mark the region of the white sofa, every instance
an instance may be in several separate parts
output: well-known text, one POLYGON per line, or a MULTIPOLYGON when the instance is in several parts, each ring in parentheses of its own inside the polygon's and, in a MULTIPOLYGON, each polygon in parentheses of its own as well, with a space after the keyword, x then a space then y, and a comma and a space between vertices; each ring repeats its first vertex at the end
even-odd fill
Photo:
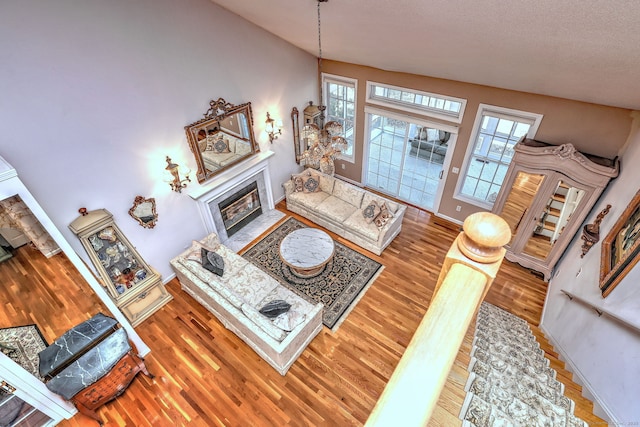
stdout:
POLYGON ((216 234, 211 234, 199 242, 194 241, 191 247, 170 261, 183 289, 218 318, 225 327, 237 335, 283 376, 292 364, 322 328, 322 304, 312 304, 300 297, 263 271, 220 243, 216 234), (219 276, 203 268, 199 261, 202 247, 208 248, 222 256, 225 265, 223 275, 219 276), (291 309, 273 320, 259 313, 259 309, 272 300, 283 300, 291 304, 291 309))
POLYGON ((295 175, 283 184, 288 210, 299 214, 321 226, 332 231, 358 245, 378 255, 383 251, 400 232, 406 205, 400 204, 334 177, 312 169, 307 169, 301 174, 295 175), (379 227, 374 223, 366 220, 363 212, 373 201, 380 205, 385 204, 392 216, 383 226, 379 227), (307 174, 312 174, 319 179, 319 192, 297 191, 293 180, 307 174))

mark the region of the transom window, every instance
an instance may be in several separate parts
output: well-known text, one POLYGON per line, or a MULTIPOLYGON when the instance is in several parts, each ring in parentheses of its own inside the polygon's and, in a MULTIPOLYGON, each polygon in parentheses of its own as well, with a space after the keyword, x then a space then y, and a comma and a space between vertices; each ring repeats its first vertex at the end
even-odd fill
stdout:
POLYGON ((508 168, 514 154, 514 146, 520 138, 526 135, 530 138, 534 137, 543 115, 487 105, 480 103, 465 161, 464 171, 459 182, 459 189, 456 197, 485 208, 491 208, 500 190, 508 168))
POLYGON ((369 81, 367 84, 367 102, 399 109, 410 112, 425 115, 459 123, 461 122, 466 104, 466 100, 458 98, 389 85, 369 81))
POLYGON ((355 117, 357 93, 357 80, 344 77, 327 74, 322 74, 324 104, 327 106, 325 123, 329 121, 336 121, 342 124, 344 133, 343 136, 347 141, 347 148, 341 152, 340 158, 353 163, 355 159, 354 140, 355 142, 355 117))

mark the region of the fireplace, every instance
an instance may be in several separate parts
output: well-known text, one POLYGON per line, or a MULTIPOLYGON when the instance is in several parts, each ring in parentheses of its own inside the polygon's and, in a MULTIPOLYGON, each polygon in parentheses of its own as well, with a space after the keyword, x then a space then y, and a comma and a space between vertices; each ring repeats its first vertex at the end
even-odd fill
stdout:
POLYGON ((268 160, 274 153, 270 151, 258 153, 258 154, 221 173, 205 184, 199 187, 190 187, 188 191, 190 196, 197 201, 203 222, 207 233, 216 233, 222 243, 237 251, 252 241, 282 218, 285 215, 275 209, 271 185, 268 160))
POLYGON ((223 223, 228 237, 230 237, 254 219, 262 214, 262 211, 258 189, 257 182, 253 181, 248 185, 238 191, 218 204, 223 223))

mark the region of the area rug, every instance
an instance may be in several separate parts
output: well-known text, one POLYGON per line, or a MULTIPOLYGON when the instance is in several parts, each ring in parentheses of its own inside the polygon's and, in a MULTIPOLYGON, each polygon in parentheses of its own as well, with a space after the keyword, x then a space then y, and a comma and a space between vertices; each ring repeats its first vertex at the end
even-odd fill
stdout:
POLYGON ((335 253, 333 259, 328 263, 320 274, 313 278, 303 279, 293 274, 289 268, 282 261, 279 255, 280 243, 286 235, 295 230, 306 227, 306 225, 295 219, 290 217, 274 230, 243 253, 242 256, 262 269, 275 278, 285 286, 311 302, 324 304, 323 324, 334 332, 384 268, 381 264, 362 254, 335 241, 335 253))
POLYGON ((39 359, 38 355, 48 344, 36 324, 19 326, 0 329, 0 348, 3 353, 39 379, 43 380, 39 373, 39 359))

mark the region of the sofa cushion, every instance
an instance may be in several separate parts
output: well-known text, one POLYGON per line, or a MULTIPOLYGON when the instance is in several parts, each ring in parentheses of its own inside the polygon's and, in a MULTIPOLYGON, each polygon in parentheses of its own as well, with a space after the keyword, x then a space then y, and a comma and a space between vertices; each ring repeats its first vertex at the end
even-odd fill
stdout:
POLYGON ((190 260, 180 256, 177 260, 185 269, 185 273, 192 282, 204 282, 214 291, 227 300, 230 304, 239 309, 245 302, 242 298, 220 281, 221 278, 213 273, 206 270, 201 265, 200 261, 190 260))
POLYGON ((372 222, 367 222, 366 218, 364 218, 360 210, 356 210, 353 214, 348 217, 344 222, 344 227, 354 234, 357 234, 365 238, 374 242, 378 240, 380 233, 380 229, 372 222))
POLYGON ((235 143, 236 144, 235 149, 235 153, 241 156, 252 153, 251 152, 251 144, 248 142, 243 140, 237 139, 235 143))
POLYGON ((330 195, 333 193, 336 178, 329 175, 321 175, 316 171, 308 168, 309 174, 314 174, 319 177, 321 191, 322 191, 330 195))
POLYGON ((335 196, 329 196, 314 208, 313 210, 324 216, 330 218, 335 221, 342 222, 352 215, 354 211, 359 210, 350 203, 335 196))
POLYGON ((287 332, 273 324, 273 322, 262 314, 256 309, 248 304, 243 304, 241 308, 242 312, 246 315, 248 319, 258 326, 267 334, 274 339, 280 342, 287 336, 287 332))
POLYGON ((191 247, 185 252, 181 255, 186 259, 199 262, 202 263, 202 249, 205 249, 209 251, 216 251, 220 245, 216 235, 216 239, 210 239, 205 243, 202 241, 192 241, 191 247))
POLYGON ((376 217, 377 217, 381 210, 379 205, 376 201, 372 200, 367 204, 363 204, 362 214, 364 219, 366 223, 372 223, 376 217))
POLYGON ((323 201, 331 195, 324 192, 309 193, 297 192, 293 192, 286 197, 288 197, 288 201, 292 201, 300 204, 306 207, 313 209, 317 206, 323 201))
POLYGON ((333 191, 332 195, 344 201, 349 203, 357 208, 360 208, 363 198, 365 191, 351 184, 345 182, 338 179, 335 179, 333 191))
POLYGON ((286 331, 291 331, 306 320, 306 314, 312 311, 315 306, 284 286, 279 286, 270 292, 265 298, 263 302, 271 301, 276 299, 283 300, 292 305, 289 311, 278 316, 272 320, 273 324, 286 331))

